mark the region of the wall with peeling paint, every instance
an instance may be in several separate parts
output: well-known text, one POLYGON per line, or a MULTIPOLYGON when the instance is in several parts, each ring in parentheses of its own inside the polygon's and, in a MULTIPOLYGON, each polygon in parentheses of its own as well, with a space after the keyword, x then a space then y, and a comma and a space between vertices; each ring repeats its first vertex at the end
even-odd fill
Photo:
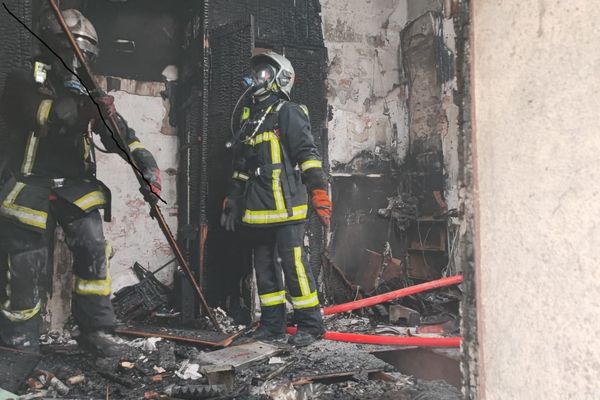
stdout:
POLYGON ((328 51, 329 63, 327 83, 328 102, 332 109, 332 118, 329 124, 329 156, 333 167, 340 163, 346 163, 363 150, 378 152, 390 151, 394 159, 403 159, 408 148, 405 97, 399 57, 400 32, 407 22, 407 0, 374 0, 370 1, 356 0, 342 2, 334 0, 321 0, 324 40, 328 51))
MULTIPOLYGON (((112 190, 113 222, 105 224, 105 234, 117 252, 111 262, 111 273, 113 281, 113 291, 137 281, 131 269, 135 261, 146 267, 155 269, 173 258, 170 248, 156 222, 147 215, 149 210, 138 190, 139 186, 130 166, 116 155, 112 154, 107 155, 98 152, 98 177, 112 190)), ((176 201, 177 137, 168 123, 165 103, 158 93, 165 88, 162 83, 152 83, 121 80, 121 90, 109 93, 115 97, 116 107, 134 130, 145 147, 154 155, 161 170, 162 186, 162 196, 167 204, 161 204, 161 208, 173 232, 177 232, 176 219, 177 206, 176 201)), ((160 280, 167 283, 172 280, 172 268, 166 268, 157 275, 160 280)))
POLYGON ((600 49, 597 39, 600 35, 600 2, 592 0, 553 1, 545 0, 531 1, 505 0, 501 1, 473 1, 472 28, 475 146, 479 204, 478 316, 482 371, 482 393, 488 400, 519 399, 597 399, 600 393, 600 347, 598 343, 598 324, 600 313, 600 255, 598 251, 600 216, 600 139, 598 132, 600 49))
MULTIPOLYGON (((410 147, 409 128, 410 122, 407 107, 407 79, 403 69, 403 56, 400 48, 401 31, 411 22, 429 11, 442 13, 443 9, 441 0, 377 0, 340 2, 332 0, 322 0, 323 34, 329 57, 327 85, 327 98, 331 111, 331 120, 328 125, 329 131, 329 159, 334 170, 341 164, 345 164, 362 151, 370 151, 384 159, 392 159, 397 165, 404 162, 410 147)), ((458 172, 457 142, 458 132, 457 119, 458 107, 455 103, 456 80, 452 75, 449 80, 442 82, 441 89, 435 96, 441 104, 440 122, 437 130, 441 138, 445 174, 447 178, 445 197, 449 209, 458 208, 457 176, 458 172)), ((444 18, 436 29, 452 58, 455 52, 453 20, 444 18)))

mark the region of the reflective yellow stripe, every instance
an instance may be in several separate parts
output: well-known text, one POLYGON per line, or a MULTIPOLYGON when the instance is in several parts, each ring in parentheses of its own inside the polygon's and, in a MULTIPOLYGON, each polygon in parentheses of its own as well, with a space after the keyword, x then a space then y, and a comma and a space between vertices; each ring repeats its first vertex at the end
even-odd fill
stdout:
POLYGON ((310 160, 303 162, 300 167, 302 172, 304 172, 309 169, 314 168, 322 168, 322 162, 318 160, 310 160))
POLYGON ((6 196, 5 202, 12 203, 14 203, 16 199, 20 193, 25 187, 25 184, 21 182, 16 182, 15 186, 13 188, 10 193, 6 196))
POLYGON ((132 152, 138 149, 145 149, 145 147, 137 140, 134 141, 128 145, 130 152, 132 152))
POLYGON ((11 271, 12 267, 10 255, 7 258, 7 264, 6 283, 5 292, 7 299, 4 304, 0 305, 0 312, 9 320, 15 322, 21 322, 26 321, 32 318, 38 314, 41 308, 41 304, 40 299, 33 308, 22 310, 12 310, 11 307, 11 300, 10 300, 12 293, 10 282, 11 280, 11 271))
POLYGON ((273 131, 268 131, 256 135, 252 138, 246 140, 245 143, 250 144, 248 145, 254 146, 267 141, 272 141, 270 140, 277 139, 278 141, 278 138, 273 131))
POLYGON ((243 121, 249 119, 250 117, 250 113, 251 111, 249 107, 244 107, 243 110, 242 116, 241 118, 243 121))
POLYGON ((272 186, 276 209, 279 211, 286 210, 286 206, 281 186, 281 182, 280 177, 281 173, 281 169, 276 169, 272 171, 272 186))
POLYGON ((85 195, 74 201, 74 204, 80 208, 85 211, 93 207, 106 204, 106 199, 104 193, 101 191, 94 191, 85 195))
POLYGON ((82 295, 89 295, 108 296, 111 292, 111 279, 109 270, 110 264, 110 257, 112 250, 111 244, 107 242, 105 246, 106 277, 105 279, 92 280, 88 280, 77 277, 75 281, 75 293, 82 295))
POLYGON ((46 99, 41 101, 36 114, 36 120, 39 126, 42 127, 46 125, 48 120, 50 111, 53 103, 53 101, 48 99, 46 99))
POLYGON ((245 181, 249 180, 250 176, 244 173, 235 171, 237 172, 234 172, 232 178, 240 180, 245 181))
POLYGON ((21 223, 42 229, 46 229, 46 225, 48 214, 45 212, 14 204, 17 197, 25 186, 25 184, 21 182, 17 182, 12 190, 1 205, 0 210, 0 215, 4 215, 6 217, 11 217, 16 219, 21 223))
POLYGON ((306 308, 315 307, 319 305, 319 301, 318 296, 316 291, 315 291, 305 296, 295 297, 291 296, 292 304, 294 309, 302 309, 306 308))
POLYGON ((310 294, 310 287, 308 279, 306 273, 305 267, 302 260, 302 247, 294 247, 294 264, 296 269, 296 273, 299 284, 301 291, 302 296, 306 296, 310 294))
POLYGON ((5 201, 0 209, 0 214, 9 217, 13 217, 22 223, 28 225, 36 227, 42 229, 46 229, 46 222, 48 216, 46 212, 39 211, 29 208, 13 204, 7 204, 5 201))
POLYGON ((259 296, 260 300, 261 306, 272 306, 282 304, 284 304, 286 300, 285 295, 285 290, 277 292, 264 294, 259 296))
MULTIPOLYGON (((275 205, 276 210, 285 210, 286 206, 281 186, 281 169, 274 169, 272 172, 272 186, 275 205)), ((269 132, 270 133, 271 153, 271 160, 272 164, 280 164, 282 160, 280 143, 279 139, 273 132, 269 132)))
POLYGON ((23 322, 28 320, 32 318, 40 312, 41 306, 41 302, 38 300, 37 304, 33 308, 24 310, 10 310, 6 308, 2 307, 0 311, 8 320, 15 322, 23 322))
POLYGON ((271 160, 273 164, 277 164, 281 163, 281 150, 279 138, 278 138, 273 132, 271 140, 270 138, 271 144, 271 160))
POLYGON ((289 216, 287 210, 259 210, 261 211, 246 210, 242 219, 243 223, 254 224, 266 224, 306 219, 308 209, 307 205, 300 205, 302 206, 293 207, 292 212, 292 216, 289 216))
POLYGON ((30 175, 32 171, 39 141, 38 137, 36 137, 33 131, 30 134, 25 151, 25 153, 21 169, 21 172, 25 175, 30 175))

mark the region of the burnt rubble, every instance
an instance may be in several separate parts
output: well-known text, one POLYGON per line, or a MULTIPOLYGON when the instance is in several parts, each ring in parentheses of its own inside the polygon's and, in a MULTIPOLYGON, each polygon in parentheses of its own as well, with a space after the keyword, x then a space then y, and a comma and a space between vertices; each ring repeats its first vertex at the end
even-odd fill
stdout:
MULTIPOLYGON (((311 346, 297 349, 283 343, 271 344, 234 339, 230 345, 193 345, 184 341, 150 337, 132 338, 130 334, 122 337, 129 344, 127 353, 115 359, 109 358, 94 359, 74 345, 68 334, 41 345, 42 355, 38 362, 29 365, 30 371, 24 374, 18 385, 10 389, 21 395, 20 399, 46 398, 87 399, 326 399, 460 399, 457 389, 446 383, 437 383, 436 390, 444 395, 437 397, 423 397, 428 383, 400 373, 390 364, 377 357, 374 353, 395 348, 320 340, 311 346)), ((378 328, 368 318, 351 315, 326 318, 327 329, 360 332, 376 332, 378 328)), ((153 327, 152 331, 176 338, 180 335, 206 341, 220 339, 219 334, 202 330, 163 327, 153 327)))

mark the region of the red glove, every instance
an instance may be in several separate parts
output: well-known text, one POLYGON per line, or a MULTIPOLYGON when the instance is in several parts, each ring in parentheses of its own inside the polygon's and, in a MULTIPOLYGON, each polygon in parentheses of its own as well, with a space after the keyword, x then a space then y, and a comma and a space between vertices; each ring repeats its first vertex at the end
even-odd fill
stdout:
POLYGON ((160 171, 157 167, 150 172, 143 175, 151 183, 148 186, 145 182, 140 188, 140 192, 144 197, 145 201, 153 205, 157 204, 159 196, 161 192, 161 186, 160 171))
POLYGON ((153 178, 149 179, 151 183, 151 189, 154 194, 158 196, 160 195, 162 187, 161 184, 161 180, 160 171, 157 167, 152 170, 152 177, 153 178))
POLYGON ((311 201, 314 208, 321 222, 324 226, 328 228, 330 227, 330 223, 332 211, 332 203, 327 192, 322 189, 314 189, 311 193, 311 201))
POLYGON ((97 100, 95 101, 99 104, 102 114, 106 117, 110 117, 116 114, 116 109, 114 103, 114 97, 110 95, 105 94, 95 99, 97 100))

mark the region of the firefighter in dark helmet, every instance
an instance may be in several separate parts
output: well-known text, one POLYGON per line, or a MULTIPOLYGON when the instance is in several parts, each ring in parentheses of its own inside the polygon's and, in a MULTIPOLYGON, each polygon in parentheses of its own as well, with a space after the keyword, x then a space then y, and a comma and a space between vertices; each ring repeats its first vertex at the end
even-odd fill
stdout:
POLYGON ((251 335, 258 340, 283 339, 286 331, 286 294, 290 296, 298 331, 288 342, 297 346, 307 345, 322 337, 324 330, 315 280, 309 265, 304 244, 305 225, 308 212, 308 196, 323 225, 329 226, 332 207, 327 191, 327 184, 322 168, 321 160, 312 135, 307 107, 290 101, 290 93, 294 83, 295 75, 292 65, 285 57, 272 51, 253 56, 251 60, 252 80, 250 88, 251 99, 243 110, 240 130, 233 136, 234 170, 228 194, 224 202, 221 223, 227 230, 234 230, 237 224, 241 224, 242 237, 253 247, 254 263, 261 306, 260 327, 251 335), (285 280, 285 286, 282 280, 281 269, 285 280))
MULTIPOLYGON (((99 354, 116 355, 124 348, 111 333, 116 318, 110 301, 111 283, 109 267, 112 250, 109 242, 104 238, 100 209, 104 209, 104 220, 110 219, 110 192, 95 176, 95 140, 102 143, 104 150, 125 156, 102 121, 97 107, 91 100, 79 80, 65 68, 59 58, 45 50, 33 61, 31 70, 18 70, 8 75, 1 99, 0 109, 7 126, 6 131, 0 133, 7 144, 8 162, 0 181, 0 343, 19 348, 37 345, 40 321, 40 277, 45 274, 54 228, 58 223, 64 230, 67 244, 73 254, 75 280, 73 290, 72 313, 81 331, 78 341, 84 347, 99 354)), ((116 113, 112 97, 103 93, 92 93, 104 117, 116 116, 132 155, 150 185, 140 189, 148 201, 155 201, 160 192, 160 175, 154 158, 143 146, 123 119, 116 113)), ((88 61, 92 62, 99 52, 97 34, 92 24, 77 10, 72 9, 62 11, 67 24, 88 61)), ((41 22, 41 36, 74 72, 80 67, 64 33, 53 15, 49 14, 41 22)))

